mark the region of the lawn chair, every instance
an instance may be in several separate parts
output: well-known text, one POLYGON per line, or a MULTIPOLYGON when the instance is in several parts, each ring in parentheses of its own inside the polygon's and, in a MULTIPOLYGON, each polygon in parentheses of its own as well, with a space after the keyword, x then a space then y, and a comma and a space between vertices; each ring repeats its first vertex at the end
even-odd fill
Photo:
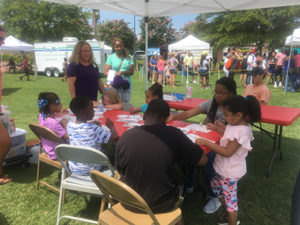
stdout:
MULTIPOLYGON (((115 176, 116 174, 108 158, 103 153, 96 149, 83 146, 74 146, 63 144, 56 146, 55 150, 56 156, 63 166, 63 169, 61 181, 59 201, 58 206, 57 225, 59 225, 60 221, 64 218, 88 223, 97 224, 97 220, 91 220, 67 215, 61 216, 62 204, 63 197, 62 194, 63 190, 70 190, 99 196, 103 196, 102 192, 99 189, 91 179, 90 176, 84 176, 72 174, 70 170, 64 161, 70 160, 76 162, 96 164, 100 164, 109 168, 103 171, 107 176, 115 176)), ((100 210, 104 210, 102 204, 100 210)))
POLYGON ((165 213, 154 214, 145 201, 141 196, 126 184, 118 180, 108 176, 96 170, 92 170, 90 174, 91 178, 96 184, 104 195, 101 205, 105 205, 105 201, 111 204, 113 206, 104 211, 100 211, 98 220, 98 224, 113 225, 129 225, 127 224, 138 225, 142 224, 145 225, 151 225, 153 224, 158 225, 175 224, 180 221, 182 216, 180 208, 175 209, 171 212, 165 213), (123 203, 136 209, 140 210, 146 213, 136 213, 126 209, 124 207, 121 203, 123 203), (115 200, 119 201, 119 203, 115 203, 115 200))
POLYGON ((58 192, 60 191, 58 188, 45 182, 40 180, 40 163, 42 162, 46 164, 56 168, 62 170, 61 162, 53 160, 48 157, 47 153, 43 152, 42 151, 42 143, 41 138, 55 142, 59 143, 64 143, 64 140, 60 138, 51 130, 46 127, 34 123, 30 123, 29 126, 33 133, 40 139, 39 148, 38 159, 37 166, 36 187, 37 191, 39 189, 39 185, 42 184, 58 192))

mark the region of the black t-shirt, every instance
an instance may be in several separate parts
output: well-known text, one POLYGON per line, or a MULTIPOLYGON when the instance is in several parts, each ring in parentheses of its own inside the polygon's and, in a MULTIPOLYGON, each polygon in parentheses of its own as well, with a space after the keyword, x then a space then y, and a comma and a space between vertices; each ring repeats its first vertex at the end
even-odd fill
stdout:
POLYGON ((173 173, 173 165, 178 161, 182 160, 194 166, 201 159, 203 151, 199 146, 194 143, 183 133, 178 129, 174 127, 161 124, 155 125, 138 127, 128 130, 123 134, 118 143, 116 153, 116 163, 117 169, 121 175, 121 180, 130 186, 142 196, 148 204, 151 209, 154 213, 165 212, 169 211, 173 209, 178 197, 178 189, 175 177, 173 173))

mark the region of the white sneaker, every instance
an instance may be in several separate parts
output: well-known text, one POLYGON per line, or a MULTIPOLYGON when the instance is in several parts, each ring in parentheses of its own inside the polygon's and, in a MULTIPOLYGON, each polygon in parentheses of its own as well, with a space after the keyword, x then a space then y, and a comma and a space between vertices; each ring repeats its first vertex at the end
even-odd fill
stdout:
POLYGON ((275 80, 274 84, 274 88, 277 88, 277 82, 275 80))
POLYGON ((282 85, 282 81, 281 83, 280 81, 278 87, 284 87, 282 85))
POLYGON ((192 82, 195 84, 197 84, 197 81, 195 80, 192 82))
POLYGON ((218 198, 210 198, 210 199, 203 209, 205 213, 210 214, 214 213, 215 212, 220 208, 221 204, 221 203, 218 198))

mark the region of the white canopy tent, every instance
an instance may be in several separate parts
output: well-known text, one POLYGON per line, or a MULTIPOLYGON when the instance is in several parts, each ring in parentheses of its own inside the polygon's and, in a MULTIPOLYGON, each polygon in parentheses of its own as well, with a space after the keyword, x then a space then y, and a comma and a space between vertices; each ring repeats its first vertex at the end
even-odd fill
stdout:
POLYGON ((4 43, 0 48, 1 53, 8 53, 13 54, 20 53, 21 51, 25 53, 32 52, 34 51, 34 46, 25 42, 22 41, 18 39, 11 35, 6 38, 5 37, 4 43))
MULTIPOLYGON (((292 55, 292 48, 295 46, 300 46, 300 28, 298 28, 294 30, 292 35, 290 35, 286 38, 285 45, 287 46, 291 46, 290 49, 290 56, 292 55)), ((287 92, 288 90, 289 73, 289 70, 287 70, 287 73, 285 81, 285 86, 284 91, 287 92)), ((290 66, 290 61, 291 57, 290 57, 288 63, 288 69, 290 66)))
POLYGON ((175 43, 169 45, 168 47, 169 51, 180 50, 209 50, 210 46, 210 44, 205 42, 198 39, 192 35, 188 35, 187 37, 175 43))
POLYGON ((104 44, 104 53, 109 54, 113 53, 112 52, 112 47, 109 46, 104 44))
POLYGON ((290 46, 300 46, 300 28, 298 28, 294 30, 292 35, 290 35, 286 38, 285 45, 290 46))
MULTIPOLYGON (((74 5, 87 8, 96 9, 140 16, 145 18, 145 47, 146 59, 148 58, 148 17, 172 16, 175 15, 207 13, 228 11, 241 10, 246 10, 259 8, 278 7, 285 6, 300 5, 300 1, 298 0, 244 0, 193 0, 195 1, 187 0, 112 0, 114 1, 108 0, 46 0, 46 1, 64 4, 74 5)), ((148 86, 148 79, 146 79, 146 90, 148 86)), ((148 61, 145 60, 146 68, 148 67, 148 61)))

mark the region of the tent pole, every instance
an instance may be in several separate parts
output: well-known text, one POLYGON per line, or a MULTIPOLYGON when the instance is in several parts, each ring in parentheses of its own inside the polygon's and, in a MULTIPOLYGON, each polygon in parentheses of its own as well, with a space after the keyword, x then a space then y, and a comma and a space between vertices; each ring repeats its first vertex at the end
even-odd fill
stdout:
POLYGON ((148 19, 150 18, 146 17, 145 18, 145 71, 146 75, 145 90, 149 89, 148 88, 148 19))

